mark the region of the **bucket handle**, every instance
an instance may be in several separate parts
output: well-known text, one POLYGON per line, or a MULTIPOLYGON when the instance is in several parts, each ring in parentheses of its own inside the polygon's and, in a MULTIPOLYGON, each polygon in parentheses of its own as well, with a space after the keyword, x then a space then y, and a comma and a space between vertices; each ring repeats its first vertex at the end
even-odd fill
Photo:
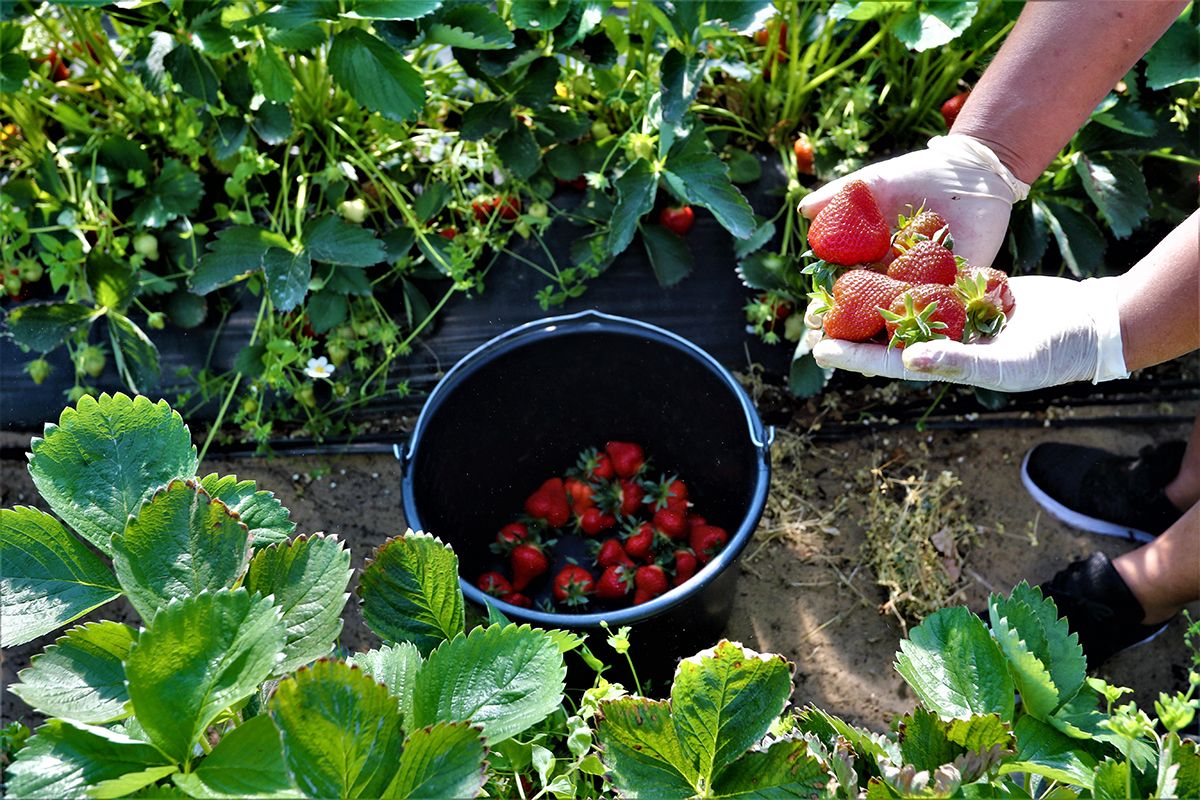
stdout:
POLYGON ((758 437, 752 431, 751 435, 752 443, 761 450, 765 452, 769 452, 776 439, 776 429, 775 425, 765 426, 763 440, 759 441, 758 437))

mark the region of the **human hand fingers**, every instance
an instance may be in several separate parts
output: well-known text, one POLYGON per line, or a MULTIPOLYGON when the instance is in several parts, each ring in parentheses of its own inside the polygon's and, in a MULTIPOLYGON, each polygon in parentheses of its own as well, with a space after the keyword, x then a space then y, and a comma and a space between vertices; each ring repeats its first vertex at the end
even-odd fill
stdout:
POLYGON ((812 353, 818 365, 825 368, 843 369, 860 373, 869 376, 879 376, 909 380, 929 380, 928 376, 911 374, 906 370, 902 360, 902 351, 898 349, 889 349, 884 345, 869 343, 858 343, 835 339, 824 338, 814 347, 812 353))

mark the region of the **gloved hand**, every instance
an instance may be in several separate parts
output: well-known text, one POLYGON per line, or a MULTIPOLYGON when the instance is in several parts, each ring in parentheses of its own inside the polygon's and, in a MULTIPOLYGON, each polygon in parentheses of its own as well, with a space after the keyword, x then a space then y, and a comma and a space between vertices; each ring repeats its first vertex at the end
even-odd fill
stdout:
POLYGON ((954 252, 977 266, 990 266, 1004 240, 1012 204, 1026 196, 1030 186, 1015 178, 990 149, 969 136, 953 134, 931 139, 926 150, 917 151, 869 166, 828 184, 801 200, 799 211, 811 219, 848 180, 859 179, 868 184, 889 224, 894 225, 897 217, 909 204, 915 209, 921 205, 938 212, 947 220, 954 243, 954 252))
POLYGON ((1121 339, 1118 300, 1120 277, 1079 281, 1047 276, 1018 276, 1008 282, 1016 304, 1005 328, 994 337, 967 344, 942 339, 890 350, 884 345, 823 339, 812 350, 818 365, 907 380, 942 380, 1006 392, 1026 391, 1082 380, 1098 382, 1127 376, 1121 339))

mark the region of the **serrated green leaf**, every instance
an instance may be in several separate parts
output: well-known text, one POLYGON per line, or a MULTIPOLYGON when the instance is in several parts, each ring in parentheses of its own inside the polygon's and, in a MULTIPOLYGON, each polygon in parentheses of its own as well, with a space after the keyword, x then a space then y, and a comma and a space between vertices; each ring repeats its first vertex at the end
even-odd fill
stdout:
POLYGON ((714 781, 709 797, 752 800, 763 798, 811 798, 824 796, 831 777, 817 759, 808 754, 805 741, 779 741, 762 751, 750 751, 726 768, 714 781))
POLYGON ((324 334, 343 323, 348 317, 349 306, 346 296, 332 291, 318 291, 309 296, 306 306, 306 314, 314 332, 318 334, 324 334))
POLYGON ((219 101, 219 82, 215 72, 205 56, 187 43, 178 43, 162 61, 167 71, 184 92, 211 105, 217 105, 219 101))
POLYGON ((1092 157, 1080 152, 1074 162, 1075 170, 1080 177, 1085 190, 1100 211, 1115 236, 1119 239, 1127 238, 1149 215, 1150 200, 1144 177, 1139 167, 1131 160, 1123 156, 1100 154, 1092 157))
POLYGON ((0 91, 7 94, 20 91, 26 78, 30 73, 30 60, 19 52, 6 52, 0 55, 0 91))
POLYGON ((289 512, 272 492, 258 489, 254 480, 239 481, 236 475, 224 476, 212 473, 200 479, 200 487, 214 499, 223 502, 247 526, 253 547, 262 547, 284 541, 295 531, 296 524, 291 521, 289 512))
POLYGON ((1027 773, 1041 776, 1075 786, 1091 789, 1096 760, 1089 752, 1079 746, 1081 741, 1069 737, 1054 728, 1028 715, 1024 715, 1017 722, 1014 728, 1017 746, 1015 756, 1001 764, 999 774, 1027 773))
POLYGON ((481 727, 488 742, 493 745, 520 733, 549 716, 562 703, 565 673, 563 658, 554 640, 542 631, 522 625, 479 627, 442 644, 431 653, 416 676, 412 728, 443 722, 469 721, 481 727))
POLYGON ((805 398, 814 396, 822 391, 828 383, 834 371, 832 368, 824 368, 817 364, 810 350, 792 359, 789 368, 788 388, 795 397, 805 398))
POLYGON ((87 257, 86 272, 87 282, 97 306, 123 311, 133 299, 137 288, 137 278, 133 266, 107 255, 94 251, 87 257))
POLYGON ((222 117, 217 119, 211 136, 210 145, 213 158, 217 161, 226 161, 234 157, 244 144, 249 133, 249 127, 240 114, 238 116, 222 117))
POLYGON ((96 783, 87 790, 86 797, 96 800, 112 800, 128 796, 153 785, 164 778, 178 772, 179 768, 176 764, 150 767, 96 783))
POLYGON ((671 692, 672 714, 682 752, 690 763, 690 772, 699 775, 707 786, 713 778, 765 735, 771 723, 782 711, 792 691, 791 667, 782 656, 760 654, 729 641, 722 641, 716 647, 681 661, 677 667, 671 692))
POLYGON ((18 345, 45 353, 61 345, 70 335, 102 314, 103 312, 90 306, 74 303, 31 303, 11 310, 6 314, 5 321, 9 335, 18 345))
POLYGON ((505 130, 512 124, 512 106, 508 101, 502 100, 473 103, 463 114, 460 134, 463 139, 473 141, 482 139, 486 136, 505 130))
POLYGON ((981 620, 964 607, 938 610, 910 632, 909 639, 902 641, 896 657, 896 669, 918 696, 926 708, 944 717, 965 718, 978 714, 998 714, 1003 721, 1013 720, 1014 690, 1004 657, 981 620))
POLYGON ((930 1, 914 2, 908 4, 904 12, 892 27, 892 34, 909 49, 915 52, 921 52, 948 44, 963 33, 970 25, 979 7, 978 0, 961 0, 955 3, 942 3, 930 1))
POLYGON ((1189 81, 1200 81, 1200 40, 1196 25, 1187 20, 1181 19, 1176 21, 1156 43, 1145 56, 1145 78, 1149 88, 1158 90, 1189 81))
POLYGON ((495 149, 505 168, 518 178, 525 179, 533 175, 541 165, 541 152, 532 132, 524 125, 515 123, 497 140, 495 149))
POLYGON ((435 537, 410 531, 404 535, 392 538, 376 551, 373 558, 364 565, 357 592, 362 599, 362 614, 369 628, 387 642, 411 642, 425 655, 443 641, 457 636, 464 630, 464 609, 462 593, 457 581, 458 559, 452 550, 435 537))
POLYGON ((283 143, 292 135, 292 119, 287 106, 282 103, 264 102, 255 113, 252 124, 254 131, 266 144, 275 145, 283 143))
POLYGON ((17 754, 14 762, 7 768, 6 796, 17 798, 57 798, 82 797, 89 786, 166 763, 167 759, 152 745, 113 732, 106 729, 64 719, 49 719, 17 754))
POLYGON ((624 796, 654 798, 658 800, 683 800, 697 794, 692 782, 679 768, 686 761, 680 746, 671 717, 671 704, 665 701, 655 701, 637 697, 626 697, 601 703, 597 727, 601 759, 608 769, 608 778, 624 796))
POLYGON ((570 8, 570 3, 563 0, 512 0, 510 8, 510 18, 513 25, 518 28, 541 31, 549 30, 557 26, 564 21, 570 8))
POLYGON ((384 118, 400 122, 415 118, 424 105, 426 96, 421 75, 401 54, 379 39, 358 28, 349 28, 339 32, 334 36, 328 57, 329 69, 334 78, 356 101, 369 110, 380 113, 384 118))
POLYGON ((329 214, 308 222, 305 228, 303 242, 312 260, 352 267, 368 267, 383 261, 386 255, 384 248, 373 230, 349 223, 338 216, 329 214))
POLYGON ((254 51, 254 68, 252 74, 255 85, 267 100, 277 103, 288 103, 294 95, 294 77, 289 66, 273 47, 261 47, 254 51))
POLYGON ((357 18, 388 20, 413 20, 420 19, 441 8, 443 0, 354 0, 346 6, 350 9, 346 16, 357 18))
POLYGON ((111 536, 124 530, 127 520, 155 490, 176 478, 193 477, 197 466, 196 450, 181 417, 164 401, 153 403, 145 397, 132 398, 119 394, 82 397, 75 408, 65 408, 57 425, 47 424, 43 437, 32 439, 29 470, 35 484, 53 512, 104 553, 111 553, 111 536))
POLYGON ((110 311, 106 317, 108 324, 113 351, 118 371, 126 385, 133 391, 141 393, 146 392, 158 385, 160 378, 160 366, 158 349, 143 330, 126 317, 114 311, 110 311))
POLYGON ((120 588, 108 567, 54 518, 33 508, 18 506, 10 509, 0 509, 0 607, 3 611, 3 624, 0 628, 0 641, 5 648, 24 643, 50 632, 120 595, 120 588))
POLYGON ((411 643, 406 642, 395 645, 384 645, 380 648, 363 653, 353 654, 353 662, 367 674, 387 687, 389 691, 398 699, 403 719, 407 725, 411 721, 416 675, 424 662, 419 650, 411 643))
POLYGON ((189 280, 189 287, 196 293, 202 295, 207 294, 234 281, 240 277, 262 268, 264 256, 269 248, 283 243, 266 230, 250 226, 235 226, 220 231, 207 245, 207 251, 201 258, 189 280))
POLYGON ((123 533, 112 537, 113 564, 116 575, 130 602, 145 621, 149 620, 171 600, 194 596, 205 590, 211 591, 234 586, 246 568, 250 552, 247 527, 222 503, 211 498, 193 481, 175 480, 152 496, 129 521, 123 533))
POLYGON ((684 150, 668 158, 667 171, 664 176, 674 191, 688 202, 708 209, 735 238, 743 239, 752 235, 756 228, 755 218, 752 210, 740 191, 730 182, 726 166, 715 153, 684 150))
POLYGON ((1097 800, 1127 800, 1132 796, 1140 796, 1130 794, 1131 784, 1136 790, 1136 782, 1131 774, 1130 766, 1127 761, 1117 761, 1111 758, 1105 758, 1096 768, 1092 787, 1093 797, 1097 800))
POLYGON ((555 97, 555 86, 559 79, 560 69, 557 59, 551 56, 544 56, 533 61, 529 66, 523 79, 519 82, 517 90, 513 93, 513 102, 537 110, 544 108, 555 97))
POLYGON ((1157 124, 1152 116, 1138 106, 1133 99, 1120 100, 1114 95, 1110 95, 1091 115, 1090 120, 1117 131, 1138 137, 1151 137, 1157 132, 1157 124))
POLYGON ((617 193, 617 203, 613 210, 607 250, 614 256, 618 255, 626 249, 632 241, 640 220, 653 208, 657 187, 658 179, 648 161, 639 158, 614 182, 617 193))
POLYGON ((1040 204, 1030 202, 1018 204, 1014 209, 1009 234, 1009 249, 1013 259, 1013 272, 1020 274, 1034 271, 1041 261, 1048 247, 1050 232, 1040 204))
POLYGON ((878 774, 878 769, 869 765, 884 762, 899 763, 901 759, 899 744, 892 738, 854 726, 838 717, 813 706, 808 706, 795 716, 796 726, 800 731, 816 734, 823 742, 831 743, 838 737, 844 738, 858 755, 864 758, 864 770, 869 774, 878 774))
POLYGON ((753 154, 737 148, 733 148, 728 151, 727 165, 731 182, 738 184, 752 183, 759 180, 762 176, 762 164, 753 154))
POLYGON ((272 545, 259 551, 251 562, 244 583, 249 592, 273 596, 276 607, 281 611, 286 629, 284 660, 275 667, 274 674, 283 675, 331 652, 342 629, 341 613, 349 596, 346 590, 352 573, 349 553, 336 538, 315 534, 310 537, 298 537, 290 542, 272 545))
POLYGON ((193 797, 205 800, 236 800, 249 797, 271 799, 303 797, 291 778, 284 760, 280 735, 269 715, 259 715, 248 720, 225 735, 209 755, 191 773, 172 776, 174 783, 193 797))
POLYGON ((279 683, 270 703, 270 714, 281 734, 285 761, 300 788, 310 797, 331 798, 379 797, 394 775, 401 755, 402 739, 398 704, 385 688, 360 671, 341 661, 319 661, 279 683))
POLYGON ((267 598, 253 597, 244 589, 207 592, 165 605, 140 635, 126 661, 128 690, 135 716, 149 738, 166 755, 178 762, 190 762, 197 741, 217 715, 229 706, 252 695, 272 671, 284 646, 284 627, 277 610, 267 598))
POLYGON ((267 282, 268 293, 277 311, 286 312, 296 307, 304 298, 307 293, 312 274, 311 258, 308 250, 302 250, 298 253, 293 253, 283 249, 272 247, 263 255, 263 267, 267 282))
MULTIPOLYGON (((20 682, 10 687, 11 691, 40 713, 48 717, 66 717, 80 722, 97 724, 113 722, 128 716, 124 662, 135 639, 135 633, 129 626, 113 621, 89 623, 73 628, 32 659, 29 667, 18 673, 20 682)), ((6 613, 5 626, 9 625, 6 613)))
POLYGON ((918 770, 927 770, 932 772, 942 765, 951 763, 955 758, 964 752, 963 748, 950 740, 947 734, 947 725, 936 714, 919 707, 897 720, 896 727, 900 748, 900 754, 903 764, 910 764, 918 770))
POLYGON ((512 48, 514 39, 512 33, 502 19, 485 5, 478 3, 459 3, 443 9, 432 19, 425 23, 426 38, 429 42, 469 50, 498 50, 512 48))
POLYGON ((487 779, 486 762, 486 749, 477 729, 469 724, 464 723, 441 723, 415 731, 406 739, 395 778, 383 794, 384 800, 407 800, 411 798, 470 798, 478 795, 487 779))
POLYGON ((665 136, 669 130, 672 136, 667 136, 660 146, 660 153, 672 145, 673 134, 682 121, 696 95, 704 75, 705 63, 703 58, 689 58, 676 49, 670 49, 663 58, 661 68, 661 125, 660 136, 665 136))
POLYGON ((694 263, 691 251, 685 239, 663 226, 648 224, 640 227, 642 238, 653 272, 659 285, 664 288, 669 288, 677 284, 690 274, 694 263))
POLYGON ((1080 278, 1089 277, 1101 269, 1106 245, 1104 236, 1093 221, 1075 209, 1059 203, 1038 200, 1034 201, 1056 242, 1064 262, 1072 274, 1080 278))
POLYGON ((774 238, 776 230, 773 220, 763 219, 748 239, 735 240, 734 245, 735 256, 739 259, 738 272, 744 284, 751 288, 763 290, 770 288, 786 288, 786 283, 781 275, 784 263, 782 258, 776 254, 758 252, 774 238), (772 258, 779 262, 779 266, 774 268, 772 258), (762 286, 763 282, 769 282, 774 285, 762 286), (757 254, 760 258, 750 258, 757 254), (756 276, 756 270, 761 279, 756 276))
POLYGON ((150 187, 141 193, 143 197, 130 216, 130 222, 135 225, 141 225, 151 228, 160 228, 178 217, 191 214, 198 208, 203 195, 203 186, 198 175, 178 159, 168 158, 150 187))

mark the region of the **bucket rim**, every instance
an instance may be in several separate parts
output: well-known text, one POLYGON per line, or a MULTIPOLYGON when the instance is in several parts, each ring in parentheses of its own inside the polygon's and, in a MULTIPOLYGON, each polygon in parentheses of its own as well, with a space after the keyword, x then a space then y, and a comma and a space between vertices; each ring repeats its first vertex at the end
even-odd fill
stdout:
POLYGON ((402 470, 402 500, 408 527, 413 530, 422 529, 414 494, 413 467, 430 420, 440 407, 442 398, 471 373, 484 359, 561 334, 592 330, 601 332, 642 334, 688 353, 724 383, 736 398, 743 413, 750 442, 754 446, 756 466, 755 485, 747 514, 722 551, 685 583, 643 604, 607 611, 576 614, 546 612, 512 605, 482 592, 459 573, 459 585, 467 599, 482 607, 492 606, 511 618, 544 626, 573 629, 632 624, 657 616, 680 605, 702 591, 719 575, 731 566, 747 545, 763 514, 770 480, 770 449, 775 437, 774 427, 764 426, 750 398, 728 369, 702 348, 684 337, 657 325, 633 318, 588 309, 580 312, 541 318, 513 327, 478 346, 458 360, 436 385, 425 402, 406 445, 394 448, 402 470))

